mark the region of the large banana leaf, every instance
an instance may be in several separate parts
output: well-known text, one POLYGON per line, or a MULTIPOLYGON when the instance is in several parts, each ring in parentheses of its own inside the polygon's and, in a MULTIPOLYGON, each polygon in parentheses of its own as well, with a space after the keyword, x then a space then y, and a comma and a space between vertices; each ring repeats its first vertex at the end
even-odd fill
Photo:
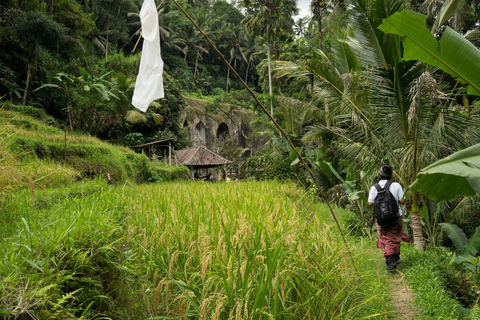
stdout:
POLYGON ((468 84, 467 93, 474 95, 480 95, 480 52, 475 46, 449 27, 447 27, 439 42, 435 38, 426 27, 426 16, 412 11, 406 10, 396 13, 385 19, 379 27, 380 30, 386 33, 392 33, 401 36, 404 49, 403 60, 418 60, 432 65, 450 74, 461 83, 468 84))
POLYGON ((480 226, 478 227, 477 227, 474 233, 465 245, 463 251, 463 253, 473 255, 471 256, 476 256, 480 248, 480 226))
POLYGON ((445 201, 452 200, 459 196, 474 196, 480 192, 480 143, 473 146, 452 154, 448 157, 440 160, 421 170, 417 179, 408 188, 425 194, 430 199, 441 201, 445 201))
POLYGON ((468 240, 464 232, 457 225, 448 223, 439 223, 439 226, 446 232, 448 236, 452 241, 458 253, 459 252, 463 252, 465 246, 468 241, 468 240))

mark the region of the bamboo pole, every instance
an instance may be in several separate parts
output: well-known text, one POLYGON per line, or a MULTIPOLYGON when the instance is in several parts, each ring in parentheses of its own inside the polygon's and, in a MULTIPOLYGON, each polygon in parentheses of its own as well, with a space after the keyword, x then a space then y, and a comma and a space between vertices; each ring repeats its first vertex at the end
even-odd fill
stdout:
MULTIPOLYGON (((136 43, 132 51, 132 55, 135 52, 140 40, 142 37, 142 31, 141 31, 136 43)), ((158 11, 159 9, 166 0, 163 0, 156 9, 158 13, 158 11)))
POLYGON ((343 241, 353 263, 354 268, 356 269, 355 262, 351 254, 342 229, 329 201, 315 176, 301 155, 295 147, 284 130, 280 126, 259 100, 253 91, 243 80, 225 58, 223 54, 217 49, 215 45, 208 36, 188 14, 176 0, 172 0, 175 4, 182 12, 186 18, 192 22, 197 29, 203 36, 209 44, 232 73, 242 84, 250 94, 267 117, 269 118, 285 139, 297 156, 299 160, 304 166, 315 183, 322 197, 327 205, 332 216, 339 231, 343 241))

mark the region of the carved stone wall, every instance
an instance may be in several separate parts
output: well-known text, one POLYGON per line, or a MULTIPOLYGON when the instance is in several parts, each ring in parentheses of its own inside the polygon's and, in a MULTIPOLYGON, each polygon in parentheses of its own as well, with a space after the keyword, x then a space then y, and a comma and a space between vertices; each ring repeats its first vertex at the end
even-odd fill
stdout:
POLYGON ((205 108, 208 102, 194 99, 184 98, 188 106, 182 116, 183 127, 188 127, 189 138, 194 141, 194 146, 203 145, 213 151, 217 139, 225 135, 233 136, 243 148, 252 146, 247 146, 246 138, 252 130, 249 125, 256 115, 249 110, 237 110, 233 108, 221 111, 224 113, 210 114, 205 108))

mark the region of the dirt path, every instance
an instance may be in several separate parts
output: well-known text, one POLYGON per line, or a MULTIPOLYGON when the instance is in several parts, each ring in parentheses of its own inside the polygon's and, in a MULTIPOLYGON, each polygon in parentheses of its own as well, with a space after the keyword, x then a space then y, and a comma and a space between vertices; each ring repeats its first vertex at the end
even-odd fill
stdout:
POLYGON ((404 275, 400 272, 397 274, 391 276, 390 294, 392 298, 392 303, 395 308, 395 319, 408 320, 415 320, 420 319, 419 312, 413 301, 413 294, 407 283, 404 275))

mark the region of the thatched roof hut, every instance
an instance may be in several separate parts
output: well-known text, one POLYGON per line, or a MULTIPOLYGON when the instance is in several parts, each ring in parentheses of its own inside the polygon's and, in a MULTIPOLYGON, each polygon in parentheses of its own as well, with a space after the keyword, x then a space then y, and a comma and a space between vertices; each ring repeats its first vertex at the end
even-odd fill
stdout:
POLYGON ((176 151, 176 158, 177 164, 192 167, 215 167, 225 165, 233 162, 226 159, 217 154, 203 146, 198 146, 196 147, 183 149, 176 151))
POLYGON ((195 178, 200 178, 211 179, 206 177, 216 176, 216 179, 220 178, 217 173, 208 169, 217 168, 232 163, 232 161, 226 159, 217 154, 203 146, 198 146, 196 147, 183 149, 177 151, 175 157, 175 161, 177 165, 182 165, 186 166, 190 168, 192 172, 192 176, 195 178))

